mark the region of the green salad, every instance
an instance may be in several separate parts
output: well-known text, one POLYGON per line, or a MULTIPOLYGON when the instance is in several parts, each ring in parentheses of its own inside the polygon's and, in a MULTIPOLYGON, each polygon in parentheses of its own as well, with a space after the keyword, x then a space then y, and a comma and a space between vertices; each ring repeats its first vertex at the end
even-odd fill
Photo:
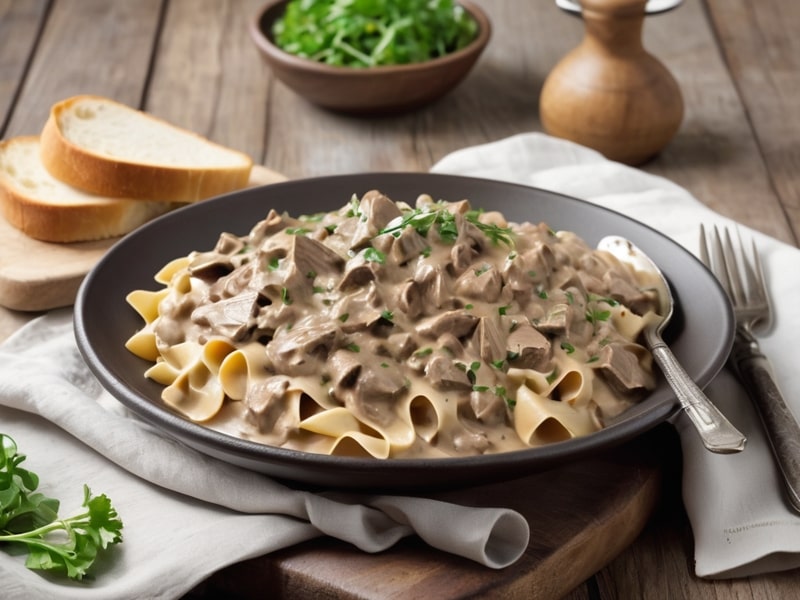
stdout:
POLYGON ((368 67, 422 62, 454 52, 469 44, 477 36, 478 24, 455 0, 289 0, 284 15, 274 22, 272 33, 276 44, 286 52, 331 65, 353 67, 368 67))

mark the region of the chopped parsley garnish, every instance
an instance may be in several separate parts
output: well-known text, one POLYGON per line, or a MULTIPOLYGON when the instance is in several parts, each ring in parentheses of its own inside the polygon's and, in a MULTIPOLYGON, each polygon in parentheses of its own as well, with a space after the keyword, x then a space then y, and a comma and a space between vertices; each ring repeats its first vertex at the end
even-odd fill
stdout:
POLYGON ((313 214, 307 215, 300 215, 299 220, 307 222, 317 223, 322 221, 325 217, 327 213, 321 212, 313 214))
POLYGON ((357 195, 353 194, 351 197, 349 204, 349 208, 346 213, 346 217, 350 218, 355 217, 359 217, 363 215, 360 208, 360 201, 357 195))
MULTIPOLYGON (((442 207, 426 207, 411 210, 401 217, 394 220, 378 233, 382 234, 390 233, 396 237, 407 227, 413 227, 421 236, 426 237, 431 229, 435 227, 442 241, 449 243, 454 243, 458 236, 458 232, 455 215, 442 207)), ((509 246, 513 246, 513 233, 511 228, 499 226, 495 224, 480 222, 479 217, 482 211, 472 210, 464 214, 465 220, 476 227, 495 245, 501 243, 509 246)))
POLYGON ((373 247, 368 247, 364 252, 364 257, 365 261, 369 262, 373 262, 381 264, 385 263, 386 258, 385 254, 381 251, 373 247))
POLYGON ((598 322, 607 321, 610 317, 612 313, 608 310, 603 310, 595 308, 587 309, 586 314, 586 320, 593 324, 597 324, 598 322))
POLYGON ((301 227, 291 227, 285 229, 285 232, 290 235, 305 235, 311 232, 311 230, 307 228, 301 227))

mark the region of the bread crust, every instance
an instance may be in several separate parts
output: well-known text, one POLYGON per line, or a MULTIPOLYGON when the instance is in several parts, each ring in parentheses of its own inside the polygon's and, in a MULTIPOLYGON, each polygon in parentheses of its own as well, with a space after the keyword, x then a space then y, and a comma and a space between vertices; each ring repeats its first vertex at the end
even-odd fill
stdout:
MULTIPOLYGON (((12 225, 30 237, 47 242, 75 242, 105 239, 123 235, 157 216, 175 208, 175 204, 163 202, 88 197, 84 200, 73 200, 67 203, 26 193, 13 178, 0 170, 0 208, 5 219, 12 225)), ((36 136, 23 136, 0 142, 0 153, 10 144, 38 143, 36 136)))
POLYGON ((106 156, 74 143, 64 136, 60 124, 62 115, 71 109, 73 105, 86 99, 93 99, 120 106, 131 111, 135 110, 105 98, 87 95, 81 95, 64 100, 53 105, 48 119, 40 135, 41 161, 52 176, 74 187, 96 195, 137 200, 152 200, 182 202, 194 202, 247 187, 253 160, 245 154, 216 144, 192 132, 174 126, 167 122, 140 111, 142 117, 156 122, 160 125, 196 137, 200 143, 214 145, 241 158, 241 165, 234 167, 179 167, 122 160, 106 156))

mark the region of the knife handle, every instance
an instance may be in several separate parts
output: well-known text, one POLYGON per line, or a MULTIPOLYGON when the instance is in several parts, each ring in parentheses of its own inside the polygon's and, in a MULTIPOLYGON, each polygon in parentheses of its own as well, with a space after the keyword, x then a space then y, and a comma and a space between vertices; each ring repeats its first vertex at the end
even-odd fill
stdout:
POLYGON ((776 461, 784 479, 788 499, 794 510, 800 512, 800 425, 783 398, 782 394, 773 376, 769 361, 756 344, 750 342, 743 348, 741 344, 738 351, 734 350, 732 357, 741 380, 760 416, 776 461))

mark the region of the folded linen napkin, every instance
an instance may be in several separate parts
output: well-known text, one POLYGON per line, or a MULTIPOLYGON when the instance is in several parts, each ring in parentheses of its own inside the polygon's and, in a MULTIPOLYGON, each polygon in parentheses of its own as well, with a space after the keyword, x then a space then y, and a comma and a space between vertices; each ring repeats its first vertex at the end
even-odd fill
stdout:
POLYGON ((322 535, 334 536, 370 553, 384 550, 405 536, 416 534, 433 547, 456 554, 496 569, 515 563, 527 547, 530 529, 521 514, 505 508, 474 508, 426 498, 339 492, 327 496, 291 489, 262 475, 228 465, 186 447, 127 414, 123 406, 105 392, 83 362, 74 340, 71 308, 51 312, 25 326, 0 346, 0 432, 10 435, 27 458, 23 466, 41 475, 40 491, 62 500, 62 517, 77 513, 83 498, 82 487, 85 482, 94 492, 108 494, 124 522, 124 543, 113 548, 114 559, 106 561, 93 578, 77 583, 51 580, 25 568, 23 557, 0 552, 0 577, 3 599, 179 598, 214 570, 322 535))
MULTIPOLYGON (((695 571, 699 577, 730 578, 800 567, 800 517, 791 511, 784 499, 780 479, 758 417, 743 389, 727 370, 722 371, 706 390, 710 398, 749 439, 745 451, 735 455, 716 455, 705 450, 687 416, 681 411, 673 422, 680 435, 683 454, 683 497, 695 539, 695 571)), ((597 152, 569 142, 537 133, 518 135, 507 139, 454 152, 435 165, 432 171, 510 181, 555 191, 599 204, 648 224, 697 254, 699 243, 699 223, 734 224, 694 199, 686 190, 666 180, 608 160, 597 152)), ((796 367, 796 341, 800 335, 800 315, 795 306, 800 274, 796 267, 800 258, 800 250, 739 225, 744 237, 753 236, 763 257, 766 277, 770 284, 776 319, 772 333, 761 339, 763 351, 771 358, 780 388, 795 415, 800 415, 800 372, 796 367)))

